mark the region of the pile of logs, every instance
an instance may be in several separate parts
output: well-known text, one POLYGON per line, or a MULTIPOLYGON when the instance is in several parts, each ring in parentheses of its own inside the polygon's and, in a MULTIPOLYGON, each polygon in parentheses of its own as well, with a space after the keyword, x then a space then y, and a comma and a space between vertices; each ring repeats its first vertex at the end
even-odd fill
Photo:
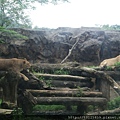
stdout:
POLYGON ((107 103, 110 99, 110 86, 118 92, 120 88, 118 84, 114 81, 114 79, 107 74, 105 72, 93 69, 92 68, 80 67, 76 65, 74 67, 68 66, 60 66, 50 65, 46 66, 42 65, 37 66, 37 67, 33 66, 32 71, 34 68, 34 74, 24 71, 24 73, 29 79, 29 81, 24 81, 15 74, 13 73, 0 72, 0 88, 1 86, 3 90, 2 97, 2 102, 1 107, 7 109, 12 109, 17 106, 22 108, 25 114, 50 115, 57 115, 55 114, 64 115, 81 115, 86 114, 88 105, 98 106, 99 111, 100 110, 105 110, 106 108, 107 103), (66 109, 65 111, 32 111, 33 106, 38 105, 36 104, 43 105, 63 105, 67 108, 66 109), (57 75, 53 73, 57 70, 69 71, 69 75, 57 75), (77 107, 76 111, 73 111, 71 106, 77 106, 77 107), (43 71, 44 69, 44 73, 40 73, 39 71, 43 71))

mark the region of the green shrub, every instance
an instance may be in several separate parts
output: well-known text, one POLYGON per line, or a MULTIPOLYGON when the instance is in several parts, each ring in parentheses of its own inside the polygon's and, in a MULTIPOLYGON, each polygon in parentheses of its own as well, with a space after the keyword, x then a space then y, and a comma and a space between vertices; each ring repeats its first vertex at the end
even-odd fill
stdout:
POLYGON ((108 103, 108 107, 106 108, 110 110, 120 107, 120 97, 118 97, 114 99, 109 102, 108 103))
POLYGON ((113 65, 116 67, 120 67, 120 62, 117 62, 113 65))
POLYGON ((111 66, 107 66, 106 69, 107 70, 112 70, 112 67, 111 66))

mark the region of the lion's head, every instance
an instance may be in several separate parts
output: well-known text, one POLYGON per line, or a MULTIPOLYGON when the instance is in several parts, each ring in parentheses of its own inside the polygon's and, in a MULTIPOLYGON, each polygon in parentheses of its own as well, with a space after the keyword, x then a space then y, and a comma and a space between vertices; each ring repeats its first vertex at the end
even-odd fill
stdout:
POLYGON ((27 69, 31 67, 30 61, 29 63, 26 59, 21 60, 23 59, 21 59, 20 63, 21 61, 21 66, 23 69, 27 69))

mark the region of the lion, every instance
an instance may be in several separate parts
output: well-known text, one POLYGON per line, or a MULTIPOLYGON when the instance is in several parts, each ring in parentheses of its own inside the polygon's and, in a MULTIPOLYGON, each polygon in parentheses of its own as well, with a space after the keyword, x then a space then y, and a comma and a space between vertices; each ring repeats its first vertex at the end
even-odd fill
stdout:
POLYGON ((24 74, 20 73, 23 69, 27 69, 31 67, 31 65, 26 59, 22 59, 13 58, 9 59, 0 59, 0 70, 11 71, 17 73, 21 78, 22 76, 24 80, 27 81, 29 80, 24 74))
POLYGON ((119 55, 114 58, 107 59, 103 60, 100 64, 100 67, 105 67, 109 66, 113 68, 114 68, 115 63, 120 62, 120 55, 119 55))

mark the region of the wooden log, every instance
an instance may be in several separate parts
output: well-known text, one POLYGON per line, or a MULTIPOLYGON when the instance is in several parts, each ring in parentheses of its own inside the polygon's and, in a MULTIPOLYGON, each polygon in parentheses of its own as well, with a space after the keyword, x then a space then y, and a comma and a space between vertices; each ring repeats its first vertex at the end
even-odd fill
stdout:
MULTIPOLYGON (((94 84, 93 82, 80 82, 66 81, 54 80, 50 80, 49 84, 52 86, 57 87, 67 87, 72 88, 83 87, 87 87, 91 88, 95 85, 94 84)), ((46 83, 47 85, 47 81, 45 81, 46 83)))
POLYGON ((0 109, 0 115, 2 115, 11 114, 13 111, 14 110, 6 109, 0 109))
POLYGON ((116 108, 112 110, 107 110, 96 112, 86 114, 88 115, 118 115, 120 112, 120 107, 118 108, 116 108))
MULTIPOLYGON (((61 90, 60 91, 72 90, 75 91, 73 90, 78 90, 78 88, 71 88, 73 89, 66 87, 61 88, 63 87, 51 87, 50 91, 51 90, 59 90, 57 91, 61 90)), ((83 87, 81 88, 80 89, 80 90, 85 91, 90 91, 91 89, 87 87, 83 87)), ((49 90, 49 89, 48 88, 48 90, 49 90)))
POLYGON ((92 104, 96 105, 101 104, 101 105, 106 104, 107 100, 106 98, 91 97, 35 97, 37 101, 38 104, 47 105, 51 105, 49 104, 56 105, 54 104, 59 105, 64 105, 68 104, 75 105, 79 105, 81 102, 87 105, 92 105, 92 104))
POLYGON ((87 81, 91 81, 91 79, 87 77, 76 76, 68 75, 62 75, 48 74, 34 73, 35 76, 40 77, 44 77, 44 78, 49 80, 50 79, 54 80, 53 79, 57 80, 55 79, 63 81, 61 80, 65 81, 64 80, 70 81, 74 81, 78 82, 81 81, 81 82, 85 81, 83 82, 87 81))
POLYGON ((29 92, 34 96, 37 97, 38 96, 43 97, 48 96, 46 97, 52 96, 59 97, 57 96, 61 97, 59 96, 64 97, 66 96, 69 97, 67 96, 72 97, 76 97, 80 96, 87 97, 102 97, 102 92, 90 92, 92 91, 87 92, 87 91, 73 90, 59 91, 61 90, 26 90, 29 92))

